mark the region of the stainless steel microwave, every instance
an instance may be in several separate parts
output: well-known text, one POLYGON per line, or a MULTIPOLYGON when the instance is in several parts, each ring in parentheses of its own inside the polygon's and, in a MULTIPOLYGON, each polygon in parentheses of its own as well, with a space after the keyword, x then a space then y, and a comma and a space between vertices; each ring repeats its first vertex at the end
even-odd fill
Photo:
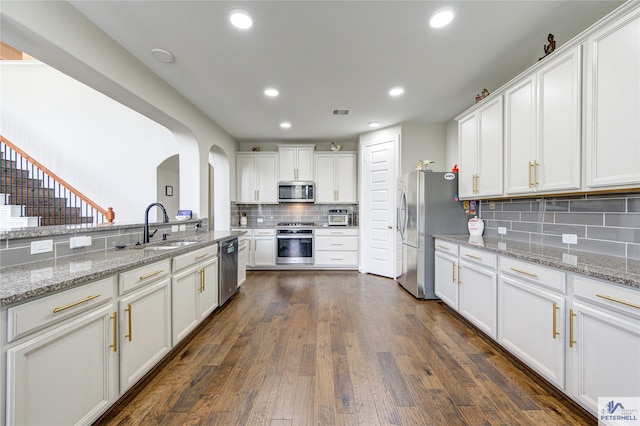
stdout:
POLYGON ((280 182, 278 185, 278 202, 314 202, 314 182, 280 182))

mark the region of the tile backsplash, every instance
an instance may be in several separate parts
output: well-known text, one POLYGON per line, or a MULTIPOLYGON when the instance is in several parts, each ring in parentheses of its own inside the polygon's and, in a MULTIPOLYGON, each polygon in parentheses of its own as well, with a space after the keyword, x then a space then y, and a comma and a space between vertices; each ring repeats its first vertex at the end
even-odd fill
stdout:
POLYGON ((480 208, 480 216, 485 222, 484 236, 495 237, 554 246, 636 259, 640 259, 640 193, 625 194, 588 195, 561 197, 543 197, 528 199, 517 199, 481 201, 480 208), (577 234, 578 245, 570 245, 562 243, 562 234, 577 234), (504 227, 507 231, 506 235, 498 235, 498 227, 504 227))
POLYGON ((274 226, 279 222, 313 222, 319 225, 326 223, 329 209, 347 209, 351 215, 351 226, 358 226, 358 218, 359 212, 357 204, 351 205, 328 205, 296 203, 267 205, 239 204, 231 202, 231 227, 239 226, 240 217, 240 213, 245 213, 247 216, 247 226, 274 226), (258 223, 258 218, 264 219, 262 223, 258 223))

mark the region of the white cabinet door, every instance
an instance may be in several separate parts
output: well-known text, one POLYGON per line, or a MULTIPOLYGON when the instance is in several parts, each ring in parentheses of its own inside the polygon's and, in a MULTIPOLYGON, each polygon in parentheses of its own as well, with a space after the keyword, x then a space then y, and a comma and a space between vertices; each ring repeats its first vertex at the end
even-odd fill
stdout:
POLYGON ((198 305, 199 322, 210 314, 218 306, 219 282, 218 268, 219 268, 218 260, 217 258, 202 264, 199 268, 199 274, 202 284, 198 288, 198 299, 197 301, 198 305))
POLYGON ((167 278, 133 293, 121 299, 119 303, 120 332, 121 340, 120 348, 121 352, 120 365, 120 389, 122 394, 133 385, 171 350, 171 331, 170 280, 167 278))
POLYGON ((459 159, 458 164, 459 170, 458 189, 460 198, 474 198, 476 190, 476 178, 478 171, 478 152, 476 116, 472 113, 458 121, 459 135, 459 159))
POLYGON ((506 181, 505 190, 506 194, 516 194, 534 192, 534 162, 536 154, 536 82, 534 77, 529 77, 505 92, 505 177, 506 181))
POLYGON ((502 115, 502 97, 498 97, 488 101, 472 113, 458 120, 459 130, 459 197, 464 198, 470 198, 502 195, 503 146, 502 115))
POLYGON ((256 157, 257 179, 255 184, 258 192, 257 195, 257 201, 260 203, 277 203, 277 169, 278 159, 275 153, 273 154, 264 155, 259 155, 256 157))
POLYGON ((471 263, 460 259, 460 268, 458 277, 459 287, 459 312, 466 318, 491 337, 496 339, 497 335, 497 273, 489 269, 471 263))
POLYGON ((538 149, 536 154, 534 174, 537 192, 549 192, 563 190, 579 189, 581 185, 581 64, 580 46, 559 56, 546 58, 550 62, 537 73, 538 107, 538 149))
POLYGON ((591 189, 599 189, 611 187, 637 186, 640 182, 640 76, 640 8, 636 10, 596 33, 587 40, 586 49, 586 95, 586 186, 591 189))
POLYGON ((567 350, 571 363, 568 386, 570 386, 570 396, 591 413, 597 415, 598 397, 640 396, 640 321, 636 318, 615 314, 610 311, 586 303, 574 302, 569 313, 571 343, 567 350))
POLYGON ((541 375, 560 389, 565 389, 565 301, 564 297, 542 289, 514 278, 501 274, 499 282, 498 323, 498 342, 541 375))
POLYGON ((7 351, 7 425, 67 425, 90 424, 118 398, 118 351, 115 329, 116 325, 114 306, 110 304, 90 312, 25 342, 7 351))
POLYGON ((434 268, 435 272, 435 293, 441 300, 454 309, 458 311, 458 282, 457 278, 458 270, 458 262, 457 258, 440 252, 441 251, 435 251, 435 263, 434 268))
POLYGON ((275 153, 238 153, 236 156, 236 197, 238 203, 277 203, 277 195, 278 155, 275 153))
POLYGON ((353 204, 357 202, 357 182, 356 167, 357 159, 355 153, 324 153, 315 155, 316 168, 315 187, 316 192, 315 203, 339 204, 344 203, 353 204))
POLYGON ((199 321, 199 315, 197 315, 197 293, 201 288, 201 272, 202 268, 196 266, 174 275, 172 279, 171 289, 172 297, 171 307, 172 311, 172 341, 174 346, 180 342, 190 331, 194 329, 199 321))
POLYGON ((296 149, 293 147, 278 147, 279 157, 279 181, 292 181, 296 180, 296 170, 297 166, 296 161, 296 149))
POLYGON ((316 160, 315 197, 315 203, 335 203, 336 177, 334 156, 330 154, 316 154, 316 160))
POLYGON ((275 266, 275 230, 254 230, 254 259, 253 266, 275 266))
POLYGON ((304 146, 286 146, 278 145, 279 159, 279 181, 312 181, 314 174, 314 145, 304 146))
POLYGON ((251 244, 251 240, 246 238, 239 242, 238 249, 238 280, 237 284, 239 288, 246 280, 246 268, 248 263, 249 253, 249 245, 251 244))
POLYGON ((256 201, 256 173, 255 156, 251 155, 237 155, 236 159, 237 177, 237 203, 250 203, 256 201))
POLYGON ((335 158, 336 166, 335 177, 336 175, 336 203, 346 203, 355 204, 357 201, 357 178, 356 169, 357 161, 356 154, 337 154, 335 158))
POLYGON ((297 168, 296 179, 302 181, 313 181, 314 173, 314 149, 313 145, 308 147, 299 147, 297 150, 297 168))

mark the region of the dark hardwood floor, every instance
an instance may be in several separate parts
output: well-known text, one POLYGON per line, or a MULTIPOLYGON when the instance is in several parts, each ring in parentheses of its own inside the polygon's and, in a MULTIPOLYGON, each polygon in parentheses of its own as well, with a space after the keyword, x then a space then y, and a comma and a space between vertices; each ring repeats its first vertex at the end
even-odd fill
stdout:
POLYGON ((447 308, 435 301, 418 301, 390 279, 355 272, 321 271, 251 271, 240 292, 207 323, 190 342, 124 404, 114 407, 97 423, 105 425, 405 425, 596 425, 595 419, 562 398, 545 383, 530 374, 447 308))

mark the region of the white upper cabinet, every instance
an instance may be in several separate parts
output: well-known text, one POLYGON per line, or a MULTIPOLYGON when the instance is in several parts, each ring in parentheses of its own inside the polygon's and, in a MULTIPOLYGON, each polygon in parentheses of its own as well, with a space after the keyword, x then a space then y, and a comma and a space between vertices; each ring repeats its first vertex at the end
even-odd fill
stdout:
POLYGON ((544 59, 546 63, 535 73, 519 81, 505 91, 505 194, 510 195, 537 192, 553 192, 580 189, 580 154, 581 136, 580 132, 581 96, 580 63, 581 65, 580 47, 578 46, 558 56, 550 56, 544 59))
POLYGON ((639 186, 640 182, 640 7, 631 12, 589 37, 586 44, 586 98, 585 125, 586 183, 587 189, 594 190, 615 187, 639 186))
POLYGON ((357 183, 356 166, 357 162, 355 153, 318 153, 315 157, 316 169, 315 186, 316 192, 315 203, 322 203, 335 204, 346 203, 355 204, 357 201, 357 183))
POLYGON ((314 155, 315 145, 278 145, 279 161, 279 181, 312 181, 314 174, 314 155))
POLYGON ((477 198, 502 195, 503 130, 502 123, 502 96, 491 99, 487 99, 484 104, 469 114, 458 119, 459 137, 459 198, 477 198))
POLYGON ((236 153, 237 193, 237 203, 268 203, 277 204, 277 177, 278 155, 275 151, 270 153, 236 153))

